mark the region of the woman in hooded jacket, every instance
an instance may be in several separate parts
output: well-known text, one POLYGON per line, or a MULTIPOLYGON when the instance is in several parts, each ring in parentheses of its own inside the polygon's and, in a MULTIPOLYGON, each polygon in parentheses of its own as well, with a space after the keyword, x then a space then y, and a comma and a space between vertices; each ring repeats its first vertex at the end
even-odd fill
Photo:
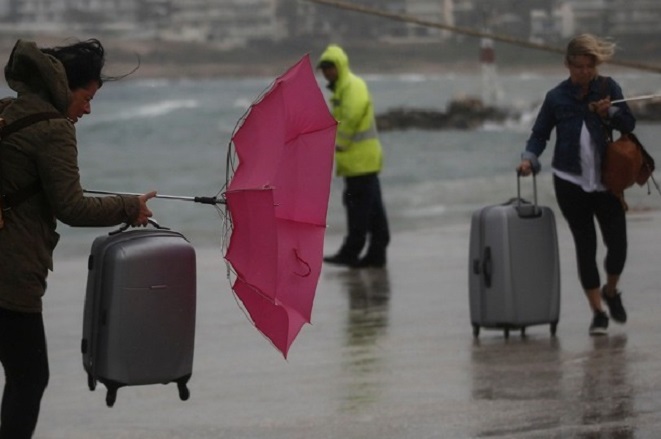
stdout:
POLYGON ((52 270, 52 255, 59 238, 56 229, 57 219, 71 226, 110 226, 126 223, 136 226, 145 225, 152 214, 145 203, 157 193, 151 192, 139 196, 85 197, 81 186, 77 157, 77 144, 74 124, 91 112, 91 100, 107 78, 101 74, 104 63, 104 48, 98 40, 94 39, 60 47, 40 48, 33 42, 18 40, 5 67, 5 79, 17 96, 0 101, 0 124, 8 127, 27 116, 48 115, 4 137, 0 146, 0 190, 3 196, 2 225, 0 229, 0 360, 6 374, 0 417, 0 439, 19 439, 32 437, 37 423, 41 399, 49 378, 49 371, 45 333, 42 315, 42 297, 45 292, 48 269, 52 270))

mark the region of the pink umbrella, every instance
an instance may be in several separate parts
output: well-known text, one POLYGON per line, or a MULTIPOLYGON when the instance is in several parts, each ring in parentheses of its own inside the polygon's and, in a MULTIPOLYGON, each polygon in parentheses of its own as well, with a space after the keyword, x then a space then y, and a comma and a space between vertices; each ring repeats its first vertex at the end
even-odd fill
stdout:
MULTIPOLYGON (((226 204, 231 230, 230 242, 225 256, 235 275, 232 287, 256 326, 285 356, 304 323, 310 323, 315 292, 321 269, 323 245, 334 155, 335 138, 337 123, 330 113, 315 78, 308 54, 284 74, 276 79, 257 101, 253 103, 238 124, 229 146, 227 191, 213 196, 183 196, 158 194, 158 198, 189 201, 213 205, 220 211, 219 204, 226 204), (231 177, 232 148, 236 151, 240 163, 231 177)), ((89 194, 138 195, 134 193, 86 190, 89 194)))
POLYGON ((258 329, 286 356, 293 341, 305 323, 310 323, 315 292, 321 269, 323 245, 332 174, 336 128, 337 123, 330 113, 315 78, 308 54, 283 75, 277 78, 268 90, 251 106, 231 138, 239 163, 224 195, 232 224, 232 231, 226 257, 236 276, 232 287, 258 329))

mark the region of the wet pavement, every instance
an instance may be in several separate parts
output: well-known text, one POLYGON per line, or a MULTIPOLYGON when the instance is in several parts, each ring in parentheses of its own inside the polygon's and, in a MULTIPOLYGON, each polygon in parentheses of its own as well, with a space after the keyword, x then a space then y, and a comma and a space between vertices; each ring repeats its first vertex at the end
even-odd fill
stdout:
MULTIPOLYGON (((195 364, 189 401, 179 401, 175 385, 120 388, 114 408, 105 407, 103 385, 94 392, 88 391, 79 350, 86 271, 84 259, 56 261, 56 270, 50 280, 45 312, 51 363, 51 380, 43 404, 36 438, 218 438, 273 439, 358 438, 362 439, 489 438, 661 438, 661 262, 660 215, 645 212, 630 217, 630 255, 622 286, 630 321, 623 326, 612 323, 607 337, 589 337, 590 313, 579 289, 571 240, 563 223, 559 221, 562 287, 561 314, 557 337, 551 337, 549 325, 529 327, 524 338, 514 330, 506 340, 501 331, 483 329, 475 340, 469 320, 467 284, 468 224, 394 235, 387 270, 353 270, 324 266, 316 298, 312 325, 305 326, 285 359, 251 326, 231 294, 220 252, 209 249, 198 249, 198 316, 195 364)), ((326 243, 328 253, 338 248, 338 239, 330 236, 326 243)))

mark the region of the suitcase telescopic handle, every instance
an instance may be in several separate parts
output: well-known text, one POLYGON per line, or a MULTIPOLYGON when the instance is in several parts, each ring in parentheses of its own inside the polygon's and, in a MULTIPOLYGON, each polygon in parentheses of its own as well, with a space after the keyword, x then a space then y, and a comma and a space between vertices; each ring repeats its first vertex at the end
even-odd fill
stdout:
MULTIPOLYGON (((531 175, 532 175, 533 187, 533 199, 534 205, 536 208, 538 203, 537 196, 536 173, 533 172, 531 175)), ((521 178, 522 176, 520 172, 517 172, 517 194, 518 204, 520 207, 521 203, 521 178)))
POLYGON ((537 217, 540 215, 540 211, 538 208, 538 199, 537 190, 536 173, 532 172, 533 190, 533 204, 531 209, 527 209, 529 205, 524 207, 522 202, 523 200, 521 196, 521 173, 517 171, 517 210, 521 217, 537 217))

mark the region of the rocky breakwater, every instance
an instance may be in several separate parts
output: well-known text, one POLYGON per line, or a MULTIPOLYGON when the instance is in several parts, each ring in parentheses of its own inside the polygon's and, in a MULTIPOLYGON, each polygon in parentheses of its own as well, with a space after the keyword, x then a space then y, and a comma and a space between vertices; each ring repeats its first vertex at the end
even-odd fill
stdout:
POLYGON ((513 110, 485 105, 480 98, 467 97, 455 99, 449 102, 445 111, 426 109, 419 109, 402 107, 389 110, 376 116, 377 127, 383 131, 393 130, 420 129, 436 130, 443 129, 473 129, 478 128, 486 122, 502 123, 507 120, 520 118, 520 114, 513 110))

